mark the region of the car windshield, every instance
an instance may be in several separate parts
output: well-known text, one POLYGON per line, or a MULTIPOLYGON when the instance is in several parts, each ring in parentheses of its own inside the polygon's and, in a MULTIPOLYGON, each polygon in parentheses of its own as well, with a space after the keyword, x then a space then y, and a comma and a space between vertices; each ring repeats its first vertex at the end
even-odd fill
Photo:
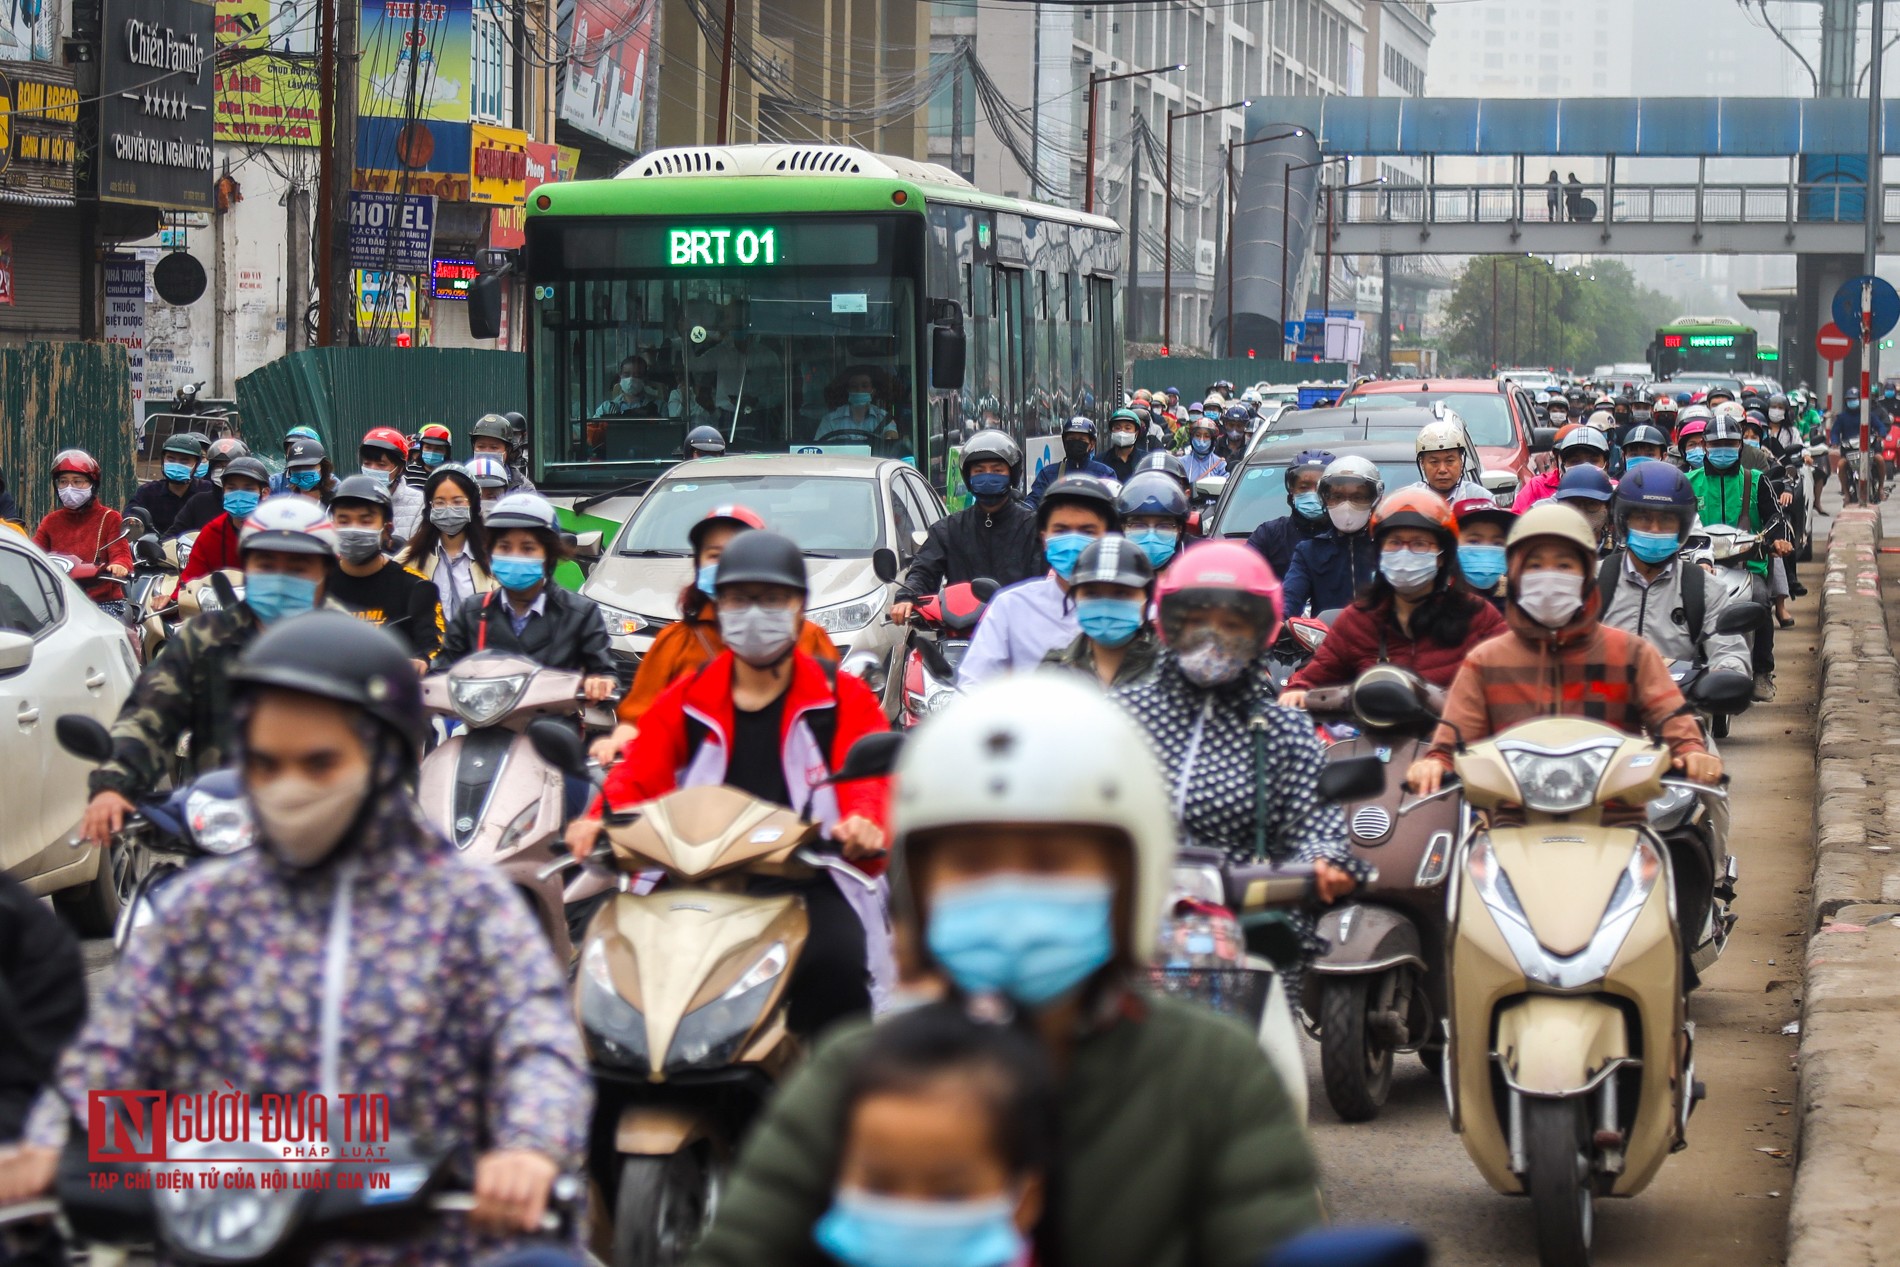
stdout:
MULTIPOLYGON (((1212 534, 1224 537, 1247 537, 1260 523, 1289 515, 1285 484, 1287 463, 1248 464, 1236 481, 1230 480, 1212 534)), ((1419 481, 1416 465, 1408 462, 1375 462, 1388 491, 1419 481)))
POLYGON ((637 556, 688 556, 688 531, 714 506, 739 505, 756 512, 771 529, 793 539, 808 556, 866 557, 880 544, 875 478, 834 477, 709 475, 703 478, 671 477, 660 483, 639 503, 622 532, 616 553, 637 556))
POLYGON ((1491 393, 1429 392, 1378 392, 1352 396, 1347 403, 1361 409, 1384 409, 1406 407, 1428 407, 1441 403, 1461 418, 1474 444, 1491 447, 1513 447, 1517 442, 1504 395, 1491 393))

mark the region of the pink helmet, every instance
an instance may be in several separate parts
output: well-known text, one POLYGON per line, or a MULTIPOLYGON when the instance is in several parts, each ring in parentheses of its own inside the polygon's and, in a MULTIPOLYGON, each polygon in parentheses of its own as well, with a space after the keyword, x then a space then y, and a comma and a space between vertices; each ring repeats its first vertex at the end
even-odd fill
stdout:
POLYGON ((1171 643, 1178 639, 1182 617, 1190 610, 1212 606, 1229 606, 1248 616, 1261 629, 1260 646, 1269 645, 1280 630, 1282 607, 1282 586, 1260 553, 1241 541, 1215 541, 1191 547, 1161 574, 1157 591, 1162 642, 1171 643))
POLYGON ((1676 439, 1680 443, 1694 437, 1704 435, 1708 424, 1704 418, 1695 418, 1683 423, 1678 431, 1676 439))

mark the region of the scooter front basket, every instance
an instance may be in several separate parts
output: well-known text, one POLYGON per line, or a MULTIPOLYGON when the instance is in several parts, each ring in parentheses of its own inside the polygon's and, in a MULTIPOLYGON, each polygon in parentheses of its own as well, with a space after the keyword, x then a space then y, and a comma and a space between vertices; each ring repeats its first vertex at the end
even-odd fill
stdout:
POLYGON ((1235 1017, 1254 1029, 1258 1028, 1267 1004, 1273 973, 1259 969, 1239 967, 1230 968, 1158 967, 1150 968, 1150 984, 1157 992, 1197 1001, 1223 1014, 1235 1017))

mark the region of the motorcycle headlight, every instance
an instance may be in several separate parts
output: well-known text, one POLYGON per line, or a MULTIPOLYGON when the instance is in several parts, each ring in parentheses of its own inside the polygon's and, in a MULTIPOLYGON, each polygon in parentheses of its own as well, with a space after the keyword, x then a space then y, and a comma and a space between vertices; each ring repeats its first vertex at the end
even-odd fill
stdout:
POLYGON ((205 852, 222 856, 233 854, 251 846, 254 840, 252 819, 246 801, 241 798, 225 799, 200 790, 193 790, 186 796, 186 819, 194 842, 205 852))
POLYGON ((1639 837, 1588 945, 1574 955, 1562 958, 1540 944, 1518 897, 1486 838, 1475 840, 1467 856, 1467 869, 1479 894, 1525 977, 1556 989, 1575 989, 1601 979, 1610 967, 1663 871, 1661 855, 1645 838, 1639 837))
MULTIPOLYGON (((517 848, 523 835, 533 826, 539 815, 541 803, 538 799, 533 801, 510 821, 499 839, 496 851, 496 857, 505 856, 517 848)), ((464 841, 457 839, 458 846, 464 845, 464 841)))
POLYGON ((1330 631, 1327 627, 1320 625, 1295 624, 1291 626, 1296 637, 1308 650, 1315 649, 1323 642, 1330 631))
POLYGON ((581 958, 579 1006, 582 1029, 594 1059, 604 1065, 644 1074, 651 1069, 643 1014, 620 996, 612 981, 604 942, 595 940, 589 943, 581 958))
POLYGON ((1556 814, 1572 813, 1587 807, 1593 802, 1598 784, 1618 745, 1614 743, 1601 743, 1561 752, 1500 743, 1498 747, 1518 785, 1524 807, 1538 812, 1556 814))
POLYGON ((864 683, 873 694, 882 695, 888 681, 886 662, 882 656, 867 650, 859 650, 846 655, 840 665, 840 671, 856 677, 864 683))
POLYGON ((1213 905, 1224 905, 1226 900, 1223 878, 1220 870, 1217 866, 1193 865, 1177 863, 1172 870, 1172 881, 1175 894, 1213 905))
POLYGON ((630 636, 648 628, 651 622, 645 617, 634 612, 600 603, 598 605, 608 636, 630 636))
POLYGON ((222 610, 222 601, 214 587, 208 584, 199 588, 196 595, 196 599, 200 612, 216 612, 222 610))
POLYGON ((478 728, 486 726, 508 713, 520 696, 528 679, 527 674, 505 677, 479 678, 463 678, 452 675, 448 687, 451 703, 458 715, 470 726, 478 728))
POLYGON ((813 610, 807 613, 809 619, 830 634, 854 631, 863 628, 879 615, 883 609, 881 592, 847 602, 813 610))
POLYGON ((781 942, 773 944, 742 976, 717 999, 686 1015, 679 1026, 667 1055, 665 1067, 668 1073, 724 1063, 735 1055, 747 1034, 753 1029, 789 960, 788 946, 781 942))
POLYGON ((262 1171, 283 1169, 278 1158, 263 1143, 227 1143, 174 1145, 166 1168, 191 1175, 190 1187, 154 1187, 152 1194, 163 1240, 198 1262, 252 1262, 268 1260, 289 1231, 305 1193, 294 1188, 266 1189, 261 1184, 262 1171), (229 1173, 234 1165, 261 1177, 259 1188, 230 1189, 217 1185, 213 1170, 229 1173), (217 1156, 217 1164, 196 1162, 196 1156, 217 1156))

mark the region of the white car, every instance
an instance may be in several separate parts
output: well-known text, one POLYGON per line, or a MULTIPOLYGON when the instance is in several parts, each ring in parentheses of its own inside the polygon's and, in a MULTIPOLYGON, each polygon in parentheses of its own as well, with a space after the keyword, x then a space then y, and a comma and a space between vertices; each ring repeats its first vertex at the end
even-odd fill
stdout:
POLYGON ((54 737, 55 720, 68 712, 88 715, 110 726, 140 671, 126 625, 101 611, 31 540, 0 527, 0 763, 7 781, 4 812, 0 814, 0 867, 35 894, 48 895, 83 936, 109 936, 120 902, 116 848, 109 862, 101 851, 71 846, 88 798, 89 764, 63 751, 54 737))

